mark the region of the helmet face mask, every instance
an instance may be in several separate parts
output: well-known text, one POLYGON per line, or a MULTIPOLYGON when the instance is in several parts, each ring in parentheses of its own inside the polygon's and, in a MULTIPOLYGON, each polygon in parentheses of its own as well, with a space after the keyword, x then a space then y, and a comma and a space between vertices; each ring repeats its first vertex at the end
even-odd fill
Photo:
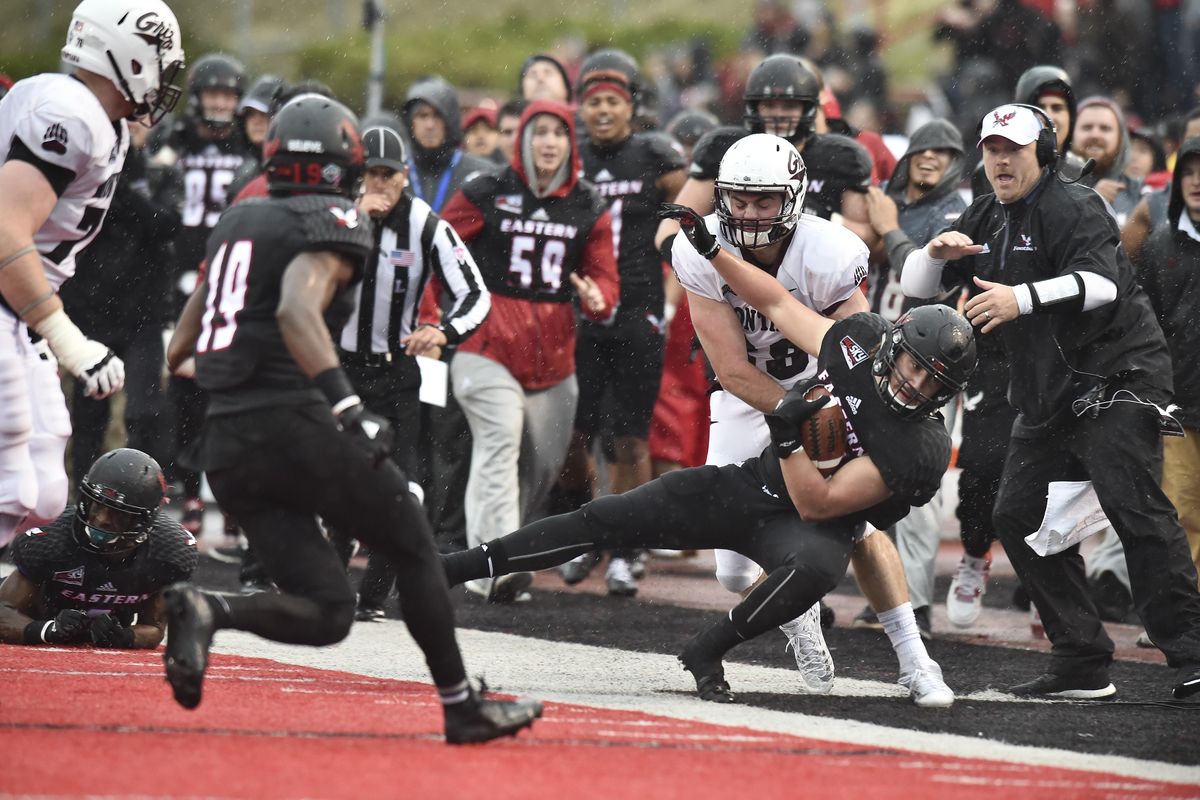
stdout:
POLYGON ((185 62, 178 24, 173 13, 161 0, 84 0, 76 7, 61 56, 66 64, 87 70, 110 80, 133 107, 128 119, 145 121, 152 126, 173 109, 182 93, 177 80, 185 62))
POLYGON ((91 467, 79 486, 80 498, 76 506, 75 533, 80 545, 91 551, 111 556, 124 556, 148 540, 154 520, 154 515, 165 498, 165 480, 157 463, 145 453, 130 449, 118 449, 102 455, 91 467))
POLYGON ((976 348, 972 327, 964 318, 946 306, 932 305, 915 308, 901 316, 886 334, 875 357, 873 368, 878 393, 890 410, 904 418, 916 418, 932 414, 962 390, 976 366, 976 348), (922 372, 931 378, 918 387, 912 381, 918 381, 922 372))
POLYGON ((753 250, 769 246, 785 238, 794 229, 802 210, 806 188, 806 171, 803 160, 794 147, 783 138, 767 134, 755 134, 740 139, 727 152, 721 162, 715 185, 715 206, 722 234, 727 240, 738 247, 753 250), (754 195, 776 194, 781 198, 775 214, 746 217, 746 205, 754 205, 765 211, 766 203, 754 202, 754 195))
POLYGON ((245 93, 245 69, 239 61, 222 53, 208 53, 198 60, 188 72, 189 113, 203 124, 214 130, 229 130, 236 124, 238 108, 245 93))

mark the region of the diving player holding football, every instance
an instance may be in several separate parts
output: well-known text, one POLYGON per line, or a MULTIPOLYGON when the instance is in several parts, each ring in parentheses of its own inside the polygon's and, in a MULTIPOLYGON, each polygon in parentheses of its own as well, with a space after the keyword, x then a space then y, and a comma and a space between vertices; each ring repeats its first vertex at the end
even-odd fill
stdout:
POLYGON ((67 504, 68 482, 62 461, 71 426, 53 360, 86 385, 86 395, 99 399, 120 390, 124 382, 124 365, 105 344, 86 338, 64 311, 56 290, 75 273, 75 256, 94 238, 106 215, 129 145, 126 120, 158 121, 176 103, 181 90, 172 84, 183 65, 184 55, 176 17, 161 0, 84 0, 75 10, 61 55, 71 74, 40 74, 16 83, 0 104, 0 139, 6 152, 0 173, 0 548, 23 529, 56 519, 67 504), (43 356, 30 339, 35 333, 50 351, 43 356))

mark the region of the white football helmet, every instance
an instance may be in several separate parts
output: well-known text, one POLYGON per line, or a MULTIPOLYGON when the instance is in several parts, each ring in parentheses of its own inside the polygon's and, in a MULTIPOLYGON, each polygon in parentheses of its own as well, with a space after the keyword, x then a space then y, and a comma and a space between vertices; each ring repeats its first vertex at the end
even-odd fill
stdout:
POLYGON ((108 78, 136 108, 130 119, 149 116, 151 124, 157 122, 174 107, 183 90, 174 83, 184 66, 184 54, 179 26, 174 13, 162 0, 83 0, 75 9, 61 56, 68 65, 85 69, 108 78))
POLYGON ((792 144, 785 139, 771 134, 751 134, 735 142, 722 158, 715 184, 715 205, 723 236, 732 243, 747 250, 761 248, 780 240, 793 230, 800 216, 807 187, 806 168, 800 154, 792 144), (779 214, 769 217, 745 219, 732 213, 731 193, 781 193, 783 198, 779 214))

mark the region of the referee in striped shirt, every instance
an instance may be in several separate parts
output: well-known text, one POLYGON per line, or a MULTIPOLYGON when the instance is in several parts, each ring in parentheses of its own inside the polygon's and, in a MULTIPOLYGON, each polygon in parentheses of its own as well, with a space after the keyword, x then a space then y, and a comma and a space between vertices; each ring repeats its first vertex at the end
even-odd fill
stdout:
MULTIPOLYGON (((490 311, 490 296, 473 257, 450 225, 440 219, 426 202, 406 191, 408 171, 406 145, 396 129, 382 125, 368 128, 362 133, 366 154, 366 170, 357 208, 375 220, 375 250, 364 266, 363 278, 356 291, 355 308, 338 341, 341 362, 359 396, 371 410, 388 418, 395 431, 393 458, 410 478, 410 488, 420 500, 424 490, 411 478, 418 477, 417 449, 421 416, 418 396, 421 380, 415 355, 439 358, 444 347, 457 344, 475 331, 490 311), (453 305, 437 326, 417 323, 420 298, 434 273, 454 297, 453 305)), ((394 579, 383 559, 371 558, 360 591, 358 620, 381 618, 383 603, 394 579)))

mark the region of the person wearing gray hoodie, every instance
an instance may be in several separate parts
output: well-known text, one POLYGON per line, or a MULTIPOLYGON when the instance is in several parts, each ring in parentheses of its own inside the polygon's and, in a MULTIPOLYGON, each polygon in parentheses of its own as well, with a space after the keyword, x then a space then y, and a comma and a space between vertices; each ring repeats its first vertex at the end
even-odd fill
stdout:
POLYGON ((1081 158, 1095 160, 1095 168, 1081 180, 1082 184, 1094 188, 1113 208, 1118 226, 1123 227, 1141 197, 1142 181, 1125 175, 1130 153, 1130 136, 1123 112, 1112 99, 1093 95, 1079 103, 1071 147, 1073 152, 1081 158))
MULTIPOLYGON (((873 270, 870 291, 871 309, 893 322, 912 307, 930 302, 905 297, 900 285, 900 273, 907 255, 926 243, 955 220, 967 206, 957 189, 964 172, 964 152, 961 134, 948 120, 936 119, 924 125, 913 134, 906 152, 898 162, 885 190, 873 187, 867 193, 868 216, 887 253, 887 259, 873 270)), ((914 613, 924 636, 930 633, 929 615, 933 592, 934 567, 940 539, 940 504, 936 497, 932 503, 914 509, 894 527, 894 536, 904 569, 914 613)), ((874 627, 874 613, 867 607, 854 622, 859 627, 874 627)))

